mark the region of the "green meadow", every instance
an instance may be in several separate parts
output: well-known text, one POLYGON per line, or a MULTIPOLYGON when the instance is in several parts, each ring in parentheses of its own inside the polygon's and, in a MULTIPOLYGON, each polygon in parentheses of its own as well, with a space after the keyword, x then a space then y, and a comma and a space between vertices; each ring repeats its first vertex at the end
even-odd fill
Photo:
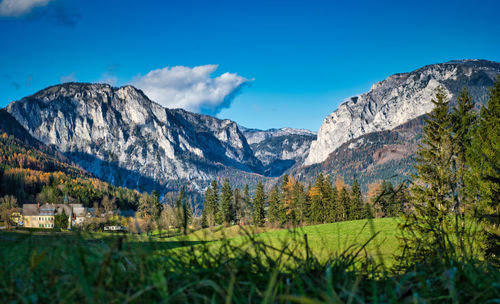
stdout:
POLYGON ((373 303, 426 302, 453 302, 458 299, 467 299, 476 302, 499 297, 498 284, 500 277, 499 270, 472 260, 466 263, 429 265, 416 269, 397 270, 397 257, 401 256, 398 238, 398 218, 369 219, 286 229, 278 229, 232 226, 227 228, 222 226, 196 231, 186 236, 167 237, 165 232, 156 232, 153 236, 130 234, 13 231, 0 233, 0 297, 6 303, 150 303, 364 303, 368 300, 373 303))

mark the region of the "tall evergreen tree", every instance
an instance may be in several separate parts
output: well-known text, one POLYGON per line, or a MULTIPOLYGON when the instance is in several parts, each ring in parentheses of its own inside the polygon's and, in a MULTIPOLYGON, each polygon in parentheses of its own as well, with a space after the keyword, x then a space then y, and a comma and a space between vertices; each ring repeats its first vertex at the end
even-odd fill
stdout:
POLYGON ((211 194, 212 194, 211 199, 213 207, 211 211, 211 217, 213 217, 214 225, 219 224, 221 223, 219 218, 218 216, 219 202, 220 204, 219 197, 219 189, 218 184, 216 180, 211 181, 211 189, 212 187, 211 194))
POLYGON ((283 177, 282 184, 282 223, 296 223, 296 207, 295 205, 296 201, 293 194, 294 187, 297 182, 291 177, 286 175, 283 177))
POLYGON ((204 228, 214 225, 214 221, 210 219, 211 209, 212 211, 214 207, 211 200, 212 198, 212 191, 211 187, 208 187, 204 195, 204 203, 202 212, 202 216, 201 223, 204 228))
POLYGON ((467 190, 474 195, 476 200, 479 201, 479 209, 481 216, 484 229, 485 240, 484 244, 486 256, 492 261, 500 266, 500 77, 499 75, 497 81, 491 89, 488 102, 481 110, 477 130, 474 134, 470 156, 470 163, 471 169, 468 174, 467 183, 467 190))
POLYGON ((360 219, 362 217, 363 209, 363 200, 361 190, 358 181, 355 179, 353 182, 352 188, 351 199, 350 209, 349 213, 352 220, 360 219))
POLYGON ((162 209, 162 205, 160 202, 159 195, 157 191, 155 190, 153 190, 151 196, 152 215, 155 220, 158 220, 160 216, 162 209))
POLYGON ((192 211, 187 199, 184 188, 182 188, 180 192, 176 201, 176 205, 177 223, 178 223, 180 227, 179 227, 184 234, 188 234, 188 229, 192 216, 192 211))
POLYGON ((257 226, 261 226, 264 224, 265 220, 265 209, 266 197, 264 189, 264 187, 261 181, 259 181, 256 187, 256 190, 253 201, 253 224, 257 226))
POLYGON ((415 167, 417 174, 413 176, 414 182, 411 190, 413 211, 409 216, 404 227, 412 235, 418 235, 418 238, 408 238, 405 245, 410 259, 425 258, 430 252, 441 249, 446 253, 448 244, 446 239, 447 217, 452 206, 450 185, 453 181, 453 173, 451 169, 451 162, 453 155, 451 132, 451 115, 449 111, 449 102, 445 93, 442 88, 438 87, 435 97, 431 100, 435 107, 425 120, 424 132, 421 145, 417 154, 417 163, 415 167))
POLYGON ((281 219, 280 215, 281 211, 281 207, 280 192, 278 186, 274 186, 271 190, 269 194, 269 198, 268 219, 269 221, 272 225, 277 226, 281 224, 281 219))
POLYGON ((345 186, 341 189, 340 193, 338 207, 342 208, 341 209, 338 215, 339 215, 339 221, 343 221, 348 220, 350 219, 350 215, 349 213, 351 201, 349 192, 346 186, 345 186))
MULTIPOLYGON (((457 97, 457 105, 453 108, 452 117, 452 136, 454 155, 452 162, 452 168, 455 174, 455 180, 451 185, 455 212, 457 216, 457 221, 455 229, 455 233, 463 235, 465 232, 465 213, 466 205, 472 204, 473 198, 466 189, 465 184, 465 179, 469 170, 470 154, 472 143, 472 135, 476 127, 477 115, 474 109, 474 105, 472 97, 465 88, 461 92, 457 97)), ((460 235, 458 239, 462 241, 461 245, 464 246, 463 239, 460 235)))
POLYGON ((292 190, 293 203, 294 215, 295 216, 292 220, 293 225, 298 225, 302 223, 306 222, 309 216, 309 207, 307 203, 307 197, 304 191, 303 185, 298 181, 294 183, 292 190))
POLYGON ((397 216, 401 209, 401 202, 398 194, 394 188, 392 182, 388 181, 384 181, 383 190, 384 196, 382 200, 383 200, 385 205, 385 209, 383 210, 385 217, 392 217, 397 216))
POLYGON ((226 179, 221 189, 221 195, 218 213, 218 219, 219 217, 221 223, 227 225, 231 224, 233 220, 232 213, 233 192, 230 185, 229 181, 226 179))
POLYGON ((336 187, 333 186, 329 180, 328 184, 329 190, 329 199, 326 204, 325 209, 326 222, 332 223, 337 221, 340 217, 340 213, 342 208, 340 208, 339 203, 339 193, 336 187))
POLYGON ((319 174, 315 182, 314 186, 310 188, 309 194, 310 200, 310 212, 309 221, 312 223, 321 223, 325 222, 326 218, 325 208, 324 203, 327 203, 328 195, 325 190, 326 189, 325 185, 325 181, 323 175, 319 174))
POLYGON ((238 223, 240 223, 243 218, 243 197, 240 189, 235 189, 233 192, 233 201, 232 216, 234 220, 238 223))
MULTIPOLYGON (((202 211, 201 220, 201 226, 202 228, 206 228, 209 227, 207 217, 206 210, 206 206, 204 206, 202 211)), ((205 195, 206 197, 206 193, 205 191, 205 195)), ((205 202, 206 204, 206 200, 205 198, 205 202)))
POLYGON ((245 184, 243 192, 243 223, 245 224, 249 224, 252 222, 253 218, 253 211, 252 200, 250 196, 248 184, 245 184))
POLYGON ((217 181, 213 180, 210 187, 206 190, 204 198, 204 207, 202 216, 202 220, 204 219, 206 226, 213 226, 217 224, 218 203, 218 186, 217 181))
POLYGON ((466 195, 464 187, 465 182, 464 182, 469 160, 469 156, 472 144, 472 136, 475 129, 475 124, 477 120, 477 115, 474 110, 474 103, 472 97, 465 88, 464 88, 457 98, 457 105, 453 108, 452 117, 452 121, 453 141, 455 157, 454 160, 454 164, 457 177, 457 183, 458 188, 456 192, 459 199, 463 199, 466 195))

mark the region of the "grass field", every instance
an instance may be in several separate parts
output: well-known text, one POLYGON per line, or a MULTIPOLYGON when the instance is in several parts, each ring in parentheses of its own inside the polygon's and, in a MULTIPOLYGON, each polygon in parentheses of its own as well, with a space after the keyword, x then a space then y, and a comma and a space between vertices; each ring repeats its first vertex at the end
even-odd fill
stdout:
POLYGON ((293 244, 305 255, 305 239, 303 235, 307 235, 308 246, 312 254, 320 259, 325 260, 338 253, 363 245, 370 240, 366 247, 366 254, 382 258, 387 265, 391 265, 393 261, 393 255, 399 253, 399 244, 397 239, 399 218, 381 218, 379 219, 350 221, 309 226, 290 229, 276 229, 234 226, 226 228, 220 227, 200 230, 193 233, 184 238, 171 238, 172 241, 186 240, 191 241, 214 241, 212 245, 217 246, 217 239, 228 239, 235 245, 245 244, 250 237, 263 242, 276 248, 282 248, 287 245, 293 244))
POLYGON ((197 231, 186 236, 168 238, 163 235, 120 235, 103 233, 39 232, 0 232, 0 299, 7 303, 158 303, 324 303, 366 303, 409 302, 422 303, 432 301, 455 302, 459 299, 480 303, 500 296, 495 284, 500 284, 499 270, 472 261, 460 264, 448 264, 398 271, 391 270, 390 265, 395 263, 394 255, 400 254, 397 237, 399 219, 388 219, 365 220, 319 225, 286 230, 246 227, 218 227, 197 231))

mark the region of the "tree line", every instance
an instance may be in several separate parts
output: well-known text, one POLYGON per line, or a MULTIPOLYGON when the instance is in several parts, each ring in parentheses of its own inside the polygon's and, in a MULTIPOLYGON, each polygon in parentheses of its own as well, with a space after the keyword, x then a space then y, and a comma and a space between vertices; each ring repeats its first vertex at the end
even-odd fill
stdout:
POLYGON ((456 105, 452 106, 448 97, 443 89, 439 87, 433 99, 434 109, 425 120, 424 132, 421 145, 417 155, 416 173, 413 177, 410 194, 410 208, 405 215, 404 234, 404 251, 409 263, 424 261, 430 256, 437 256, 449 260, 451 256, 459 260, 473 255, 477 247, 470 244, 479 241, 481 253, 495 264, 500 265, 500 76, 490 91, 489 98, 486 104, 477 113, 473 98, 465 88, 457 97, 456 105), (480 226, 479 232, 475 231, 480 226))
POLYGON ((375 217, 390 217, 398 215, 404 208, 407 198, 407 190, 396 191, 391 182, 384 181, 370 185, 368 193, 363 193, 357 179, 350 185, 346 184, 340 176, 333 182, 331 177, 319 174, 313 184, 305 184, 287 175, 283 176, 278 185, 274 185, 267 192, 262 181, 258 181, 253 198, 250 194, 248 184, 242 189, 233 189, 227 178, 219 189, 219 185, 215 179, 205 192, 201 223, 202 227, 209 227, 217 225, 229 225, 233 224, 262 226, 267 225, 278 227, 326 223, 375 217))

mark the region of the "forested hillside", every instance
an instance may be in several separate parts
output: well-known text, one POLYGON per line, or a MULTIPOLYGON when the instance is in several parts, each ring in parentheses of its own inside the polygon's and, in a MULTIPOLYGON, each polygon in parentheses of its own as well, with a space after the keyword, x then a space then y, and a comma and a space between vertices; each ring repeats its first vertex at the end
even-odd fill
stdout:
MULTIPOLYGON (((26 203, 61 203, 65 201, 75 203, 81 203, 88 207, 99 206, 105 195, 116 202, 116 206, 122 208, 135 208, 141 194, 139 192, 120 187, 116 187, 92 177, 89 173, 80 168, 65 162, 53 155, 43 152, 27 143, 34 143, 30 137, 25 137, 25 143, 4 131, 0 135, 0 196, 13 195, 19 205, 26 203)), ((22 131, 15 131, 11 129, 13 134, 22 134, 22 131)), ((46 146, 44 150, 51 151, 46 146)))

